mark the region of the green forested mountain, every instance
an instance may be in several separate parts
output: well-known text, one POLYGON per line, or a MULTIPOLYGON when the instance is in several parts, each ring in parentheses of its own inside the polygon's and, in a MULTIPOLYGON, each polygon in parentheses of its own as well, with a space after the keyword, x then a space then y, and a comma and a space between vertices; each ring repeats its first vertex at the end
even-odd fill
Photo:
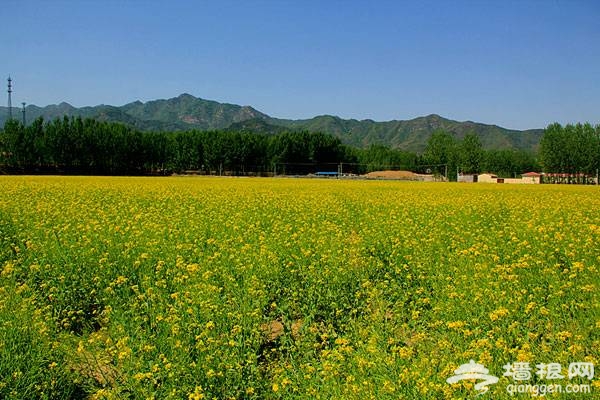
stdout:
MULTIPOLYGON (((244 130, 268 134, 275 134, 285 130, 303 130, 327 133, 338 137, 343 143, 360 147, 364 147, 374 144, 381 144, 405 150, 420 152, 424 150, 428 139, 435 130, 443 130, 460 139, 470 132, 476 133, 486 149, 508 149, 537 150, 543 132, 542 128, 523 131, 505 129, 499 126, 470 122, 460 122, 447 119, 434 114, 409 120, 396 120, 381 122, 369 120, 344 119, 334 116, 324 115, 302 120, 290 120, 274 118, 262 113, 251 107, 216 102, 194 97, 189 94, 183 94, 177 97, 165 100, 157 100, 144 103, 138 101, 121 106, 99 105, 100 106, 76 108, 66 103, 42 107, 31 105, 26 107, 27 120, 31 121, 40 116, 49 120, 66 115, 95 118, 99 120, 121 122, 142 130, 151 131, 175 131, 193 129, 205 130, 224 129, 244 130)), ((7 107, 0 107, 0 124, 4 124, 8 114, 7 107)), ((13 117, 21 119, 20 109, 13 107, 13 117)))
POLYGON ((369 120, 342 119, 338 117, 325 115, 306 120, 275 120, 278 124, 292 128, 303 129, 311 131, 322 131, 339 137, 344 143, 360 147, 364 147, 373 144, 381 144, 409 151, 422 152, 425 148, 427 140, 434 131, 441 130, 446 131, 456 138, 461 139, 468 133, 473 132, 479 137, 484 147, 488 149, 507 149, 536 150, 543 133, 543 129, 520 131, 507 129, 493 125, 488 125, 469 121, 461 122, 450 120, 433 114, 409 120, 395 120, 383 122, 377 122, 369 120))

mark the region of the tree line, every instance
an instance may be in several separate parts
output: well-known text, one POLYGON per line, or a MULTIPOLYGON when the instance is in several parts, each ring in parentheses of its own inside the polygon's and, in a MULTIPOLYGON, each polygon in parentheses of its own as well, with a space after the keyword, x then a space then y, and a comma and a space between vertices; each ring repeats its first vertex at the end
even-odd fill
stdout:
POLYGON ((446 176, 451 180, 457 180, 457 174, 478 174, 484 172, 494 173, 501 177, 514 177, 528 171, 535 171, 540 169, 535 153, 526 150, 498 149, 485 150, 478 136, 474 133, 468 133, 460 140, 443 131, 437 131, 429 138, 422 158, 423 164, 429 165, 426 170, 446 176))
MULTIPOLYGON (((345 145, 337 138, 328 134, 294 131, 268 135, 244 131, 217 130, 213 131, 143 132, 121 123, 76 117, 45 121, 39 118, 26 127, 16 120, 8 120, 0 133, 0 165, 7 172, 36 173, 125 174, 169 174, 173 172, 196 171, 200 173, 244 175, 253 174, 303 174, 321 171, 337 171, 341 163, 344 172, 359 174, 381 169, 402 169, 444 175, 455 181, 457 173, 472 173, 491 172, 508 177, 541 168, 535 153, 513 150, 484 150, 477 134, 471 133, 458 140, 445 131, 433 132, 422 155, 377 144, 363 149, 345 145)), ((558 157, 554 155, 566 149, 580 149, 574 145, 564 146, 565 132, 584 130, 578 137, 589 139, 589 125, 562 128, 556 124, 548 127, 541 145, 541 154, 544 168, 560 169, 568 165, 572 169, 573 160, 586 163, 586 172, 597 165, 597 150, 595 162, 590 160, 591 155, 577 158, 572 155, 558 157), (556 137, 562 140, 558 146, 555 142, 556 137)), ((598 132, 597 127, 592 135, 597 142, 598 132)))
POLYGON ((265 173, 274 171, 278 166, 292 173, 304 173, 316 168, 326 168, 328 164, 335 164, 345 161, 349 156, 347 147, 342 145, 339 139, 320 133, 288 132, 277 135, 262 135, 249 132, 229 131, 142 132, 120 123, 99 121, 77 117, 65 118, 45 122, 40 117, 27 127, 15 120, 8 120, 0 134, 0 164, 10 172, 44 172, 102 174, 137 174, 182 172, 190 170, 210 174, 227 172, 232 174, 265 173))
POLYGON ((595 176, 600 168, 600 125, 593 127, 590 123, 582 124, 568 124, 564 126, 556 123, 547 127, 540 143, 540 159, 545 172, 551 173, 582 174, 595 176))

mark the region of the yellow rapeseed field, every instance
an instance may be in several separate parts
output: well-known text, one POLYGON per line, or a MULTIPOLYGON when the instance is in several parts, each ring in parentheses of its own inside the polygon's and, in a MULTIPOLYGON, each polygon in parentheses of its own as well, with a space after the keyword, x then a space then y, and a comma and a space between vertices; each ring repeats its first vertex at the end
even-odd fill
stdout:
MULTIPOLYGON (((600 335, 599 276, 600 254, 600 190, 596 187, 548 185, 514 185, 292 179, 198 178, 6 177, 0 177, 0 398, 181 399, 448 399, 473 398, 480 392, 475 378, 446 383, 459 367, 473 360, 499 379, 480 398, 512 398, 506 388, 512 384, 586 384, 592 394, 546 393, 547 398, 592 398, 600 393, 597 377, 589 375, 589 365, 599 365, 600 335), (541 376, 539 365, 559 364, 559 377, 541 376), (519 366, 528 379, 508 375, 510 364, 519 366), (568 369, 573 362, 588 365, 588 375, 568 369)), ((515 397, 528 398, 535 394, 531 388, 515 397)))

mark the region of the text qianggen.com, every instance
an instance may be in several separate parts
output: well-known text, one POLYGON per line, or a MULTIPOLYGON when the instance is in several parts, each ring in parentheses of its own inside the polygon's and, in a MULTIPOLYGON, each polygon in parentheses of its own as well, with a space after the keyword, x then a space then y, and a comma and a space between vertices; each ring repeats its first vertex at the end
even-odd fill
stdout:
POLYGON ((591 393, 591 386, 588 384, 569 384, 565 385, 559 384, 509 384, 506 388, 507 392, 512 396, 519 394, 527 393, 536 396, 544 396, 547 394, 558 393, 577 394, 575 393, 587 394, 591 393))

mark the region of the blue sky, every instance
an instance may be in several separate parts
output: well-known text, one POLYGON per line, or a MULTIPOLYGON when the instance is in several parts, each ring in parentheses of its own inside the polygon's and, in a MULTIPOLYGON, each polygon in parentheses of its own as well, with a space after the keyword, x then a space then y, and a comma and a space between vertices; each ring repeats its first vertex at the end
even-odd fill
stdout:
POLYGON ((600 1, 592 1, 314 1, 3 1, 0 10, 0 76, 11 74, 14 80, 13 104, 23 101, 41 106, 65 101, 77 106, 104 104, 121 105, 132 101, 174 97, 185 92, 203 98, 254 107, 270 115, 283 118, 308 118, 325 113, 348 118, 383 120, 406 119, 434 113, 456 120, 471 120, 520 129, 544 127, 551 122, 600 122, 600 1))

